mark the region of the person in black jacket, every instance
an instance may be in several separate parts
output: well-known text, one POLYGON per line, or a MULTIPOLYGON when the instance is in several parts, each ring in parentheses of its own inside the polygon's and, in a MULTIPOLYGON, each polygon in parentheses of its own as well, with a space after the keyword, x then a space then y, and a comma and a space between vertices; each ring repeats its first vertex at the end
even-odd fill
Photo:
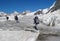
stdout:
POLYGON ((6 20, 10 19, 8 18, 10 17, 6 16, 6 20))
POLYGON ((18 16, 16 14, 15 19, 18 24, 19 20, 18 22, 18 16))
POLYGON ((35 26, 33 27, 37 30, 38 30, 37 26, 39 23, 39 21, 38 16, 35 16, 34 21, 35 26))

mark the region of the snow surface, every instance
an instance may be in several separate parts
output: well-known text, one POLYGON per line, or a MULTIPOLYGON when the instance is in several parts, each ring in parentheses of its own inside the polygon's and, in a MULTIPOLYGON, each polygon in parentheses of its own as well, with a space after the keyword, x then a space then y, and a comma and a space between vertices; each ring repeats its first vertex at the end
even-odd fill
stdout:
POLYGON ((29 32, 31 31, 26 31, 20 30, 22 31, 0 31, 0 41, 36 41, 37 38, 39 33, 29 32))

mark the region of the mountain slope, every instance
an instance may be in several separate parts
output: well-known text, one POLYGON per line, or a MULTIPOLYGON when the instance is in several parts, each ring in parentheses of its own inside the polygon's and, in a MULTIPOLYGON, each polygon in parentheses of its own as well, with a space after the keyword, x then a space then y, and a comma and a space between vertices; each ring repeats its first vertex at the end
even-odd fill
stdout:
POLYGON ((51 11, 52 12, 56 10, 60 9, 60 0, 56 0, 56 2, 55 2, 53 7, 50 9, 51 11))

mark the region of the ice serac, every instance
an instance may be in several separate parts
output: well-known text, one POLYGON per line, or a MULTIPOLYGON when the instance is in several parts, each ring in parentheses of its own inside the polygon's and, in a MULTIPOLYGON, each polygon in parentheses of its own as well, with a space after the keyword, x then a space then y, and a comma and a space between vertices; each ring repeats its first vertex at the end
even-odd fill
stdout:
POLYGON ((28 31, 0 31, 0 41, 35 41, 38 36, 38 33, 36 33, 28 31))

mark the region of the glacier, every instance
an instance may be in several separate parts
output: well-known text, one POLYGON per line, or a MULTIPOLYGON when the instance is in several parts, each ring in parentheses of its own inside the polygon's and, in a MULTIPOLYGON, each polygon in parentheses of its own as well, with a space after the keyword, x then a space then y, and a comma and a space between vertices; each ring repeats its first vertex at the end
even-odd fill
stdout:
MULTIPOLYGON (((42 10, 42 9, 39 9, 37 11, 34 11, 34 12, 24 12, 21 14, 18 12, 16 11, 13 12, 13 13, 10 14, 7 14, 5 12, 0 12, 0 39, 1 41, 40 41, 41 37, 42 36, 46 38, 47 37, 47 40, 46 41, 55 41, 56 40, 56 41, 59 41, 60 40, 60 37, 59 36, 60 36, 60 9, 58 9, 52 12, 51 12, 52 10, 51 8, 55 9, 53 7, 55 6, 56 2, 54 2, 54 4, 50 8, 46 8, 42 10), (41 23, 38 25, 38 31, 33 28, 34 27, 34 21, 33 20, 35 16, 38 16, 40 21, 39 21, 41 23), (16 23, 16 21, 15 21, 14 17, 16 15, 18 16, 18 21, 19 21, 19 23, 16 23), (6 16, 8 16, 9 17, 9 20, 8 21, 6 20, 6 16), (37 15, 34 14, 37 13, 37 15), (38 13, 40 13, 39 15, 38 13), (40 12, 37 12, 40 11, 40 12), (48 35, 48 38, 47 35, 48 35), (42 12, 42 13, 41 12, 42 12), (47 13, 48 12, 48 13, 47 13), (50 36, 49 36, 50 35, 50 36)), ((41 41, 42 41, 42 40, 41 41)))

